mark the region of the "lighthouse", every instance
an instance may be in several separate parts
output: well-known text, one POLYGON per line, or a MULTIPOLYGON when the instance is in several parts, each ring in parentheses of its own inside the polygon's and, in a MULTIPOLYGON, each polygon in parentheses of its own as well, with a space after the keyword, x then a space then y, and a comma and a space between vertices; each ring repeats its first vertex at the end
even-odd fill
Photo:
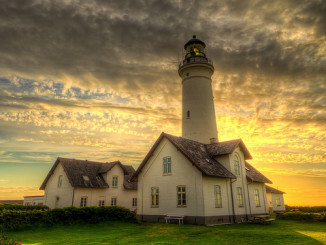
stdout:
POLYGON ((192 39, 187 42, 184 46, 185 52, 185 56, 183 60, 179 65, 178 73, 182 79, 182 137, 203 143, 215 143, 218 139, 218 135, 215 116, 214 99, 212 89, 212 81, 211 77, 214 72, 214 69, 212 61, 206 57, 205 50, 206 44, 194 35, 192 39))

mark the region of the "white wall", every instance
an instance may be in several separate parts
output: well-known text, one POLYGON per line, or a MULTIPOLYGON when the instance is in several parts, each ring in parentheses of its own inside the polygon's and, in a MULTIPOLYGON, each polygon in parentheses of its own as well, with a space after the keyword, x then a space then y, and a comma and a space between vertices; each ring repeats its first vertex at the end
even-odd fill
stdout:
POLYGON ((168 140, 164 138, 154 152, 138 176, 138 214, 151 215, 159 215, 174 214, 192 216, 204 216, 202 184, 202 173, 185 158, 183 154, 178 151, 168 140), (182 185, 186 186, 186 195, 187 207, 177 207, 177 185, 182 185), (172 166, 172 175, 163 175, 163 157, 166 157, 171 156, 172 166), (159 207, 151 207, 151 187, 159 187, 159 207))
POLYGON ((211 76, 214 70, 212 66, 204 64, 193 64, 182 67, 179 71, 179 73, 182 78, 182 137, 204 143, 210 143, 210 138, 217 138, 217 130, 215 114, 214 101, 211 76), (187 117, 187 111, 190 111, 190 118, 187 117))
POLYGON ((268 213, 268 206, 267 202, 266 191, 264 183, 250 182, 249 181, 248 185, 250 202, 251 214, 257 214, 268 213), (256 206, 255 199, 255 189, 257 189, 259 193, 260 206, 256 206))
POLYGON ((111 197, 117 197, 117 205, 119 205, 127 208, 133 210, 136 208, 132 206, 132 199, 137 197, 137 190, 127 190, 123 187, 124 175, 123 171, 119 165, 115 165, 108 173, 103 176, 109 184, 110 188, 73 188, 70 184, 66 174, 61 164, 59 163, 53 174, 48 181, 45 190, 44 204, 48 206, 52 209, 57 207, 58 208, 68 207, 73 206, 79 207, 81 203, 81 197, 87 197, 87 202, 86 206, 99 206, 99 200, 105 200, 105 206, 111 206, 111 197), (112 186, 112 176, 118 176, 118 187, 114 188, 112 186), (62 174, 62 185, 60 189, 58 186, 58 176, 62 174))
POLYGON ((44 199, 44 204, 50 208, 52 209, 58 207, 56 208, 68 207, 72 205, 73 188, 71 185, 61 164, 59 163, 52 175, 49 179, 47 183, 45 188, 44 199), (59 175, 62 175, 62 184, 60 189, 58 186, 58 179, 59 175))
POLYGON ((105 200, 105 206, 110 206, 112 197, 117 197, 117 205, 125 207, 131 210, 135 210, 135 207, 132 207, 132 199, 137 197, 137 190, 126 190, 123 185, 124 177, 124 173, 121 167, 117 163, 109 172, 103 175, 104 178, 109 185, 109 188, 75 188, 74 197, 74 206, 79 207, 81 202, 81 197, 87 197, 87 202, 86 206, 99 206, 99 200, 105 200), (118 187, 112 187, 112 176, 118 176, 118 187))
POLYGON ((229 179, 225 178, 219 178, 213 177, 203 176, 203 185, 204 207, 204 215, 207 216, 231 215, 232 215, 232 207, 231 198, 230 187, 230 183, 229 179), (222 207, 215 207, 215 203, 214 186, 218 184, 221 188, 221 195, 222 207))
POLYGON ((269 206, 273 208, 273 211, 285 211, 285 207, 283 194, 269 193, 267 193, 267 197, 268 205, 269 206), (276 199, 279 198, 280 200, 280 205, 277 205, 276 202, 277 202, 276 199))
POLYGON ((247 185, 247 180, 246 175, 245 164, 244 155, 239 146, 234 150, 234 152, 233 153, 229 155, 230 161, 230 171, 235 175, 234 161, 236 154, 239 158, 240 162, 240 175, 239 177, 238 175, 236 180, 231 180, 232 182, 232 188, 234 204, 234 214, 237 215, 241 215, 250 214, 249 203, 247 185), (241 187, 242 189, 243 207, 239 207, 238 205, 237 196, 237 187, 241 187))

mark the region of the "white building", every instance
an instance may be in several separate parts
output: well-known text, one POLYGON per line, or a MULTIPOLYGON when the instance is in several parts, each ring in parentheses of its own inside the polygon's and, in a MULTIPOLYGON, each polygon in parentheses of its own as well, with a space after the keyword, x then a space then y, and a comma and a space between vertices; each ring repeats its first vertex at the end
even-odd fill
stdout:
POLYGON ((50 207, 120 205, 132 210, 137 208, 137 213, 141 220, 159 222, 167 215, 177 215, 184 216, 185 223, 202 224, 231 223, 244 221, 255 215, 268 213, 269 209, 266 193, 265 183, 272 183, 268 179, 246 161, 252 158, 247 148, 241 139, 219 142, 215 114, 211 77, 214 71, 213 63, 205 56, 205 43, 195 37, 185 44, 185 58, 179 68, 179 74, 182 79, 182 137, 162 133, 152 147, 136 171, 130 166, 123 165, 119 162, 104 163, 62 158, 58 158, 43 183, 40 189, 45 189, 44 204, 50 207))
POLYGON ((270 213, 275 212, 281 212, 285 211, 285 207, 283 194, 285 194, 286 193, 276 189, 269 186, 266 186, 267 198, 269 209, 269 211, 270 213))
POLYGON ((83 206, 99 206, 118 205, 123 206, 131 210, 135 210, 137 205, 137 183, 131 183, 127 181, 135 171, 132 166, 123 165, 118 161, 107 163, 89 161, 63 158, 59 156, 39 189, 44 190, 44 204, 51 208, 58 208, 74 206, 78 207, 83 206))
POLYGON ((40 196, 24 196, 24 198, 23 205, 26 206, 30 206, 43 205, 44 203, 44 196, 42 195, 40 196))
POLYGON ((185 58, 179 68, 179 74, 182 79, 182 137, 178 137, 164 133, 161 134, 131 179, 138 182, 138 213, 142 221, 160 221, 167 215, 183 215, 186 223, 203 224, 232 223, 247 220, 250 216, 268 213, 268 208, 265 183, 272 183, 245 160, 252 159, 250 154, 241 139, 222 142, 218 142, 218 139, 213 98, 211 74, 215 71, 212 63, 206 56, 204 51, 206 44, 195 37, 185 44, 185 58))

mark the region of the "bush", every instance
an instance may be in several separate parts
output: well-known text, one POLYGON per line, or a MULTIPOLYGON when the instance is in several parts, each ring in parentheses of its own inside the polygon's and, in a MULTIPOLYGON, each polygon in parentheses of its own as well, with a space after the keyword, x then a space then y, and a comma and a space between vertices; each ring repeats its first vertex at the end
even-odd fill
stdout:
POLYGON ((18 245, 22 243, 18 243, 14 241, 14 240, 7 237, 3 235, 0 235, 0 244, 3 245, 18 245))
POLYGON ((26 211, 37 210, 49 210, 49 208, 48 207, 44 205, 34 206, 26 206, 18 204, 0 204, 0 211, 5 210, 22 210, 26 211))
POLYGON ((291 212, 277 213, 276 216, 277 219, 282 219, 293 220, 304 221, 315 222, 317 221, 326 222, 326 216, 322 214, 318 213, 308 213, 297 211, 293 212, 291 212))
POLYGON ((305 206, 287 206, 286 204, 286 211, 288 212, 292 210, 297 210, 302 212, 319 213, 324 213, 325 215, 326 211, 326 206, 311 206, 313 207, 305 206))
POLYGON ((138 223, 135 213, 134 213, 127 209, 119 206, 109 206, 107 207, 70 207, 59 209, 60 208, 49 210, 34 210, 30 211, 22 210, 2 210, 0 218, 0 224, 3 224, 5 230, 17 230, 35 227, 35 226, 44 225, 51 226, 56 224, 65 225, 73 224, 78 223, 96 223, 108 220, 116 220, 134 223, 138 223))

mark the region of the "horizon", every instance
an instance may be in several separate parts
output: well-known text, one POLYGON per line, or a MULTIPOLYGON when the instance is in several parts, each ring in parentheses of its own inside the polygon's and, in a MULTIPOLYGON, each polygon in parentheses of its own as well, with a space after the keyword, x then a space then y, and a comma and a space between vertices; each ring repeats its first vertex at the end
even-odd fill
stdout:
POLYGON ((120 161, 136 169, 162 131, 181 136, 181 79, 178 74, 177 62, 185 43, 195 35, 206 44, 206 55, 213 61, 215 70, 212 78, 215 109, 219 140, 224 141, 241 138, 254 159, 247 161, 273 182, 271 186, 285 192, 285 204, 291 206, 326 206, 326 35, 326 17, 321 10, 326 8, 326 2, 316 1, 301 4, 291 0, 273 2, 257 1, 208 1, 204 3, 176 1, 155 1, 148 3, 140 1, 84 2, 59 0, 47 2, 32 0, 22 2, 15 0, 0 3, 0 32, 2 39, 0 52, 0 200, 10 200, 43 193, 38 190, 57 157, 63 157, 102 162, 120 161))

